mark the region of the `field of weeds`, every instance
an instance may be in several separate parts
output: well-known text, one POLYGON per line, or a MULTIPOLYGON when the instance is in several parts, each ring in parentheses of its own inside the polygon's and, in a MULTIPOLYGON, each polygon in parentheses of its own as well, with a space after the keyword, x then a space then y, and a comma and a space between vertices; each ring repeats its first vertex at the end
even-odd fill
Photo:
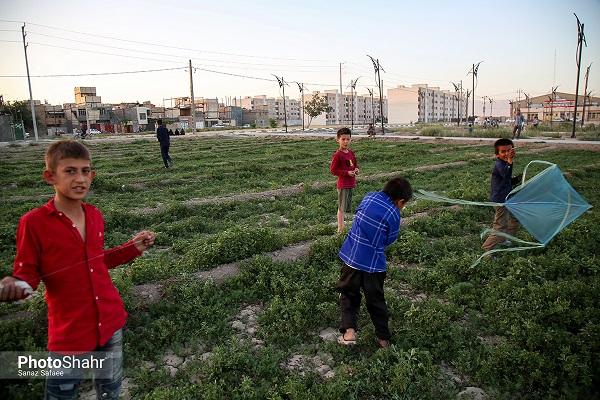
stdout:
MULTIPOLYGON (((124 398, 144 399, 454 399, 467 389, 486 392, 489 399, 598 399, 600 391, 600 215, 600 147, 517 142, 516 173, 530 161, 539 159, 557 163, 571 185, 594 207, 557 235, 544 249, 499 254, 498 259, 470 267, 482 251, 480 233, 492 223, 494 209, 414 200, 404 209, 400 238, 388 249, 386 296, 391 315, 392 346, 380 350, 374 341, 374 331, 363 305, 357 346, 343 347, 334 340, 340 319, 335 288, 341 265, 337 255, 345 235, 337 235, 335 178, 329 172, 330 159, 338 146, 333 138, 222 136, 172 138, 173 169, 163 170, 157 141, 150 137, 128 141, 88 140, 97 174, 86 201, 100 208, 106 220, 106 246, 122 244, 144 228, 157 232, 156 244, 141 258, 111 273, 130 313, 124 335, 125 367, 124 398), (282 256, 294 248, 293 257, 282 256)), ((361 170, 353 202, 354 208, 367 192, 380 190, 391 177, 403 174, 416 188, 466 200, 487 201, 494 157, 492 140, 468 142, 378 139, 356 138, 352 143, 361 170)), ((15 230, 21 215, 46 203, 54 192, 42 179, 46 143, 0 147, 0 275, 10 274, 15 253, 15 230)), ((43 351, 46 345, 47 311, 41 287, 28 301, 0 305, 0 350, 5 351, 43 351)), ((0 398, 15 399, 43 398, 44 380, 0 380, 0 398)), ((523 227, 517 236, 533 240, 523 227)), ((81 392, 92 388, 87 382, 81 392)))

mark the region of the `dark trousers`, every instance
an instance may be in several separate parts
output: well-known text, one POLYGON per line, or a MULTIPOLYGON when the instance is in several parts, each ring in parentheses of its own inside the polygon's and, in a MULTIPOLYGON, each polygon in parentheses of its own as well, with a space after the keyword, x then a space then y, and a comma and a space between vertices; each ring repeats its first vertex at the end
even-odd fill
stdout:
POLYGON ((172 161, 168 153, 169 153, 169 149, 170 145, 162 145, 161 143, 161 153, 164 164, 164 166, 168 168, 169 166, 169 162, 172 161))
POLYGON ((344 264, 341 270, 340 278, 336 289, 339 293, 341 312, 341 323, 340 332, 344 333, 349 327, 357 330, 358 324, 358 314, 362 297, 361 292, 361 288, 364 293, 367 309, 375 328, 377 338, 385 340, 389 340, 391 336, 388 325, 389 317, 388 308, 385 300, 383 287, 386 276, 386 272, 369 273, 352 268, 344 264))

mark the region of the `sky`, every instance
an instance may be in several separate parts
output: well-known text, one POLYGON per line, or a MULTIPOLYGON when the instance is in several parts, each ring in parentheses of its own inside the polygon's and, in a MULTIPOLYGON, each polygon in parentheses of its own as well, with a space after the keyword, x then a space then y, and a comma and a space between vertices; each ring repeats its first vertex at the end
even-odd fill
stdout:
POLYGON ((4 1, 0 2, 0 93, 5 101, 28 100, 29 94, 22 31, 25 24, 27 52, 33 99, 52 104, 74 103, 74 87, 93 86, 104 103, 137 102, 150 101, 157 106, 170 105, 174 97, 190 96, 189 63, 191 59, 194 96, 233 102, 234 98, 259 95, 280 96, 299 98, 299 83, 309 92, 340 89, 340 70, 342 91, 350 93, 350 82, 356 80, 356 92, 365 95, 377 85, 370 56, 379 61, 384 89, 422 84, 454 91, 453 81, 472 91, 472 66, 478 63, 475 99, 492 98, 499 108, 508 101, 548 94, 556 85, 558 92, 575 93, 577 66, 578 18, 583 25, 586 42, 583 46, 579 94, 583 94, 587 66, 591 65, 587 91, 600 96, 600 0, 477 0, 429 0, 425 1, 387 0, 356 1, 322 0, 230 0, 226 2, 195 0, 164 1, 106 0, 99 2, 27 0, 4 1), (276 77, 282 78, 286 85, 280 87, 276 77))

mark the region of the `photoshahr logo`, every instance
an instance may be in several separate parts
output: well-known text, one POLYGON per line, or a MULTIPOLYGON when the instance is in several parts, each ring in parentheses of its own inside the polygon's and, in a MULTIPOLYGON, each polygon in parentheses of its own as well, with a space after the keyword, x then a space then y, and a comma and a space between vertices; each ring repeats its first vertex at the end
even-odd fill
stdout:
POLYGON ((92 352, 76 355, 60 355, 55 353, 41 352, 0 352, 0 379, 31 379, 39 378, 44 379, 48 377, 59 378, 63 377, 67 378, 69 374, 72 370, 82 370, 85 376, 87 371, 92 371, 96 379, 110 378, 110 367, 112 359, 116 358, 114 353, 108 352, 92 352))

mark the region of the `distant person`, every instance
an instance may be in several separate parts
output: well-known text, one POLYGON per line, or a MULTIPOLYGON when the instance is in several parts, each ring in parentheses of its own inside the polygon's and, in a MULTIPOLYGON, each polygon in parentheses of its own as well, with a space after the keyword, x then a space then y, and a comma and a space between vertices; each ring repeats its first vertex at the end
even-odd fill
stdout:
POLYGON ((185 130, 182 128, 180 131, 180 135, 185 135, 185 130))
POLYGON ((338 343, 345 345, 352 345, 356 343, 356 332, 358 328, 358 317, 361 301, 361 288, 365 297, 367 309, 375 328, 377 342, 382 349, 388 347, 391 336, 389 328, 389 314, 384 295, 384 281, 386 277, 386 262, 385 249, 395 241, 400 233, 401 211, 412 197, 412 189, 410 184, 403 176, 389 180, 382 191, 368 193, 357 208, 355 220, 339 252, 339 256, 343 262, 339 280, 336 289, 340 294, 341 322, 340 330, 342 334, 338 339, 338 343))
MULTIPOLYGON (((520 182, 522 175, 512 177, 513 167, 513 160, 515 156, 515 151, 513 141, 507 138, 500 138, 494 144, 494 152, 497 158, 493 168, 491 182, 490 201, 497 203, 504 203, 513 186, 520 182)), ((505 206, 494 206, 495 214, 493 225, 493 230, 513 236, 516 234, 520 226, 518 221, 509 211, 505 206)), ((504 237, 498 235, 492 234, 487 239, 482 246, 483 250, 488 251, 499 245, 509 246, 512 243, 504 237)))
POLYGON ((343 127, 338 130, 336 140, 339 144, 339 148, 333 156, 330 167, 330 172, 334 175, 338 177, 336 188, 338 193, 338 204, 337 219, 338 233, 342 232, 344 225, 345 214, 349 212, 351 205, 353 190, 356 186, 356 176, 359 172, 355 155, 352 150, 348 149, 351 141, 351 129, 343 127))
POLYGON ((180 134, 178 129, 176 127, 175 134, 175 135, 179 135, 180 134))
POLYGON ((533 123, 533 127, 536 128, 537 128, 539 124, 539 120, 536 116, 536 118, 534 118, 533 123))
POLYGON ((98 399, 119 399, 122 383, 123 359, 122 333, 127 314, 122 300, 111 279, 108 270, 132 261, 154 243, 154 232, 142 231, 131 240, 120 246, 105 250, 104 220, 100 210, 83 201, 96 174, 91 167, 91 156, 87 147, 77 140, 59 140, 49 146, 45 154, 44 180, 55 189, 54 197, 45 205, 28 212, 20 219, 16 233, 16 252, 12 275, 0 280, 0 301, 15 301, 27 297, 43 281, 48 312, 48 365, 57 366, 49 370, 58 374, 46 378, 45 399, 75 399, 85 369, 94 373, 94 383, 98 399), (60 362, 67 356, 76 357, 80 367, 70 368, 60 362), (81 362, 91 358, 106 360, 89 369, 81 362))
POLYGON ((515 137, 515 133, 517 137, 518 140, 520 137, 520 133, 522 132, 524 123, 525 121, 524 117, 521 113, 520 109, 518 109, 516 113, 513 125, 513 129, 512 138, 514 141, 515 137))
POLYGON ((375 135, 375 129, 373 125, 374 124, 369 124, 369 126, 367 132, 368 136, 370 137, 374 137, 375 135))
POLYGON ((160 144, 162 158, 164 163, 164 169, 168 169, 171 166, 173 166, 173 161, 169 155, 170 141, 169 133, 167 129, 163 124, 162 118, 157 121, 157 123, 159 126, 157 129, 157 138, 160 144))
MULTIPOLYGON (((172 130, 173 129, 169 129, 169 136, 173 136, 174 134, 172 130)), ((178 134, 177 132, 176 134, 178 134)))

